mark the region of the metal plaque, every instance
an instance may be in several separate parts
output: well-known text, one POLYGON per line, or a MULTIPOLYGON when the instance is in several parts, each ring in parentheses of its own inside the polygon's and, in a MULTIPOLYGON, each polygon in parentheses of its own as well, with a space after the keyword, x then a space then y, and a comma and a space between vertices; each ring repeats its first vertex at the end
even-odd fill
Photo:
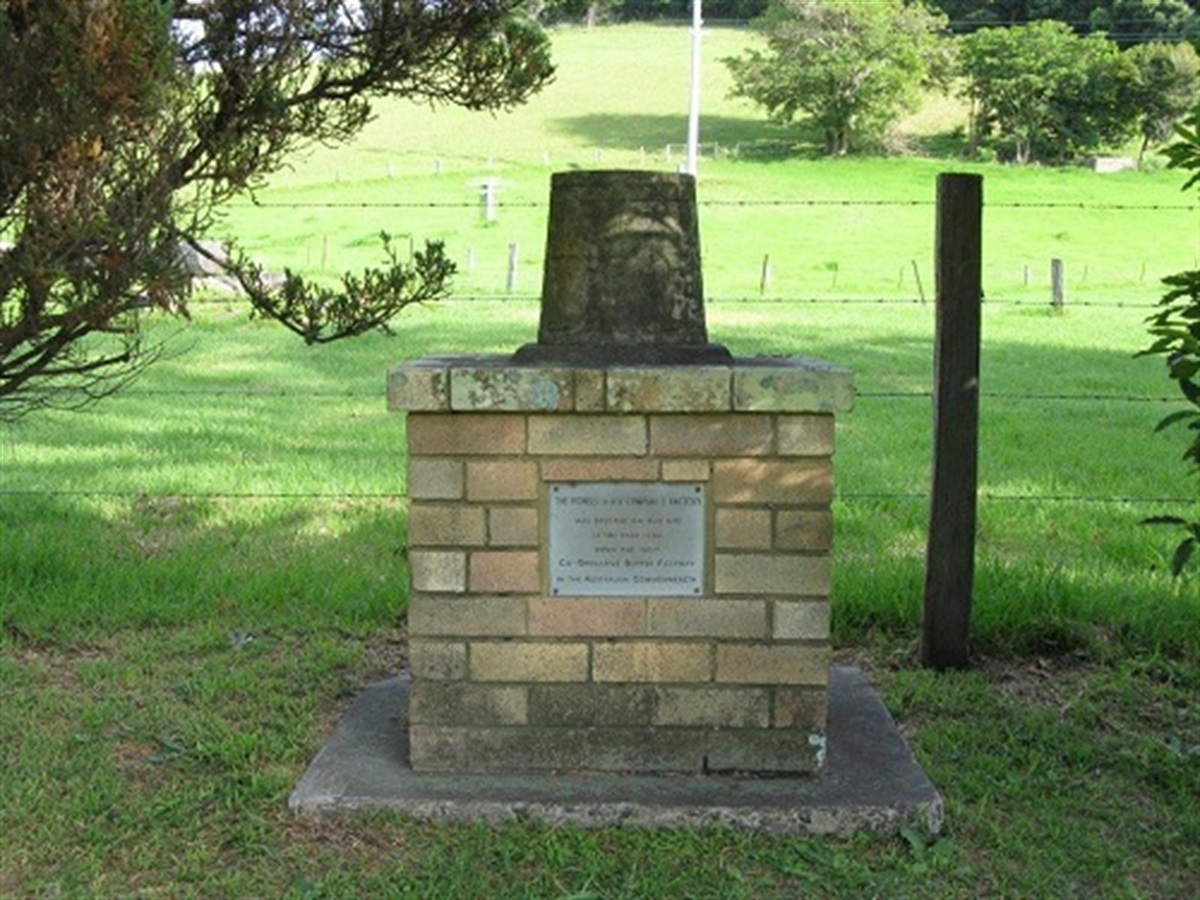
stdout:
POLYGON ((705 492, 702 484, 670 483, 560 483, 551 486, 549 502, 549 576, 551 593, 558 596, 591 597, 618 596, 693 596, 703 593, 705 548, 705 492))

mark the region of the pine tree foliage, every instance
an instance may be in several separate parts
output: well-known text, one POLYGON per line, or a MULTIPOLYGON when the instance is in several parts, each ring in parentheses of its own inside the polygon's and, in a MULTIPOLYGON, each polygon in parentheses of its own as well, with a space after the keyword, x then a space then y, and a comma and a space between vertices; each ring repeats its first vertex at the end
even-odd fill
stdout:
MULTIPOLYGON (((483 110, 521 104, 552 77, 547 39, 516 0, 76 0, 0 0, 0 249, 0 421, 43 407, 75 407, 112 391, 155 359, 159 349, 147 343, 143 326, 149 314, 186 315, 188 285, 181 246, 208 254, 201 242, 222 203, 261 186, 298 149, 314 143, 337 144, 352 138, 371 117, 371 102, 389 94, 483 110)), ((383 327, 404 305, 442 295, 453 269, 439 245, 431 244, 409 262, 390 255, 383 270, 345 277, 340 292, 308 285, 296 275, 275 286, 238 252, 223 265, 243 285, 258 313, 277 319, 313 343, 383 327)))

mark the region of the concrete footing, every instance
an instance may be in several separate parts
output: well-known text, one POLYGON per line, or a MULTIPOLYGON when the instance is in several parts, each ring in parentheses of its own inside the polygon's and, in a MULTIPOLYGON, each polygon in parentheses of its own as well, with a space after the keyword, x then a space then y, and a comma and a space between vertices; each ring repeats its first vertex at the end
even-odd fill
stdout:
POLYGON ((307 770, 288 801, 291 809, 303 815, 389 809, 422 821, 538 821, 548 824, 571 823, 585 827, 718 828, 751 829, 777 833, 849 835, 859 831, 895 833, 905 826, 937 834, 944 818, 941 798, 912 755, 883 704, 863 674, 857 668, 834 666, 830 671, 826 766, 820 775, 795 777, 415 773, 409 765, 406 726, 409 679, 404 675, 373 684, 358 697, 307 770))

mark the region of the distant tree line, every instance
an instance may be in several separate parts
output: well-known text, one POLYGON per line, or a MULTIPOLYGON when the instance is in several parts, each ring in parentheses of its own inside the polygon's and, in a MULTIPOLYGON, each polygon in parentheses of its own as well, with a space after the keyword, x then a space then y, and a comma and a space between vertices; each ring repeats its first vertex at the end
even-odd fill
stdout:
MULTIPOLYGON (((949 28, 955 33, 966 34, 982 28, 1022 25, 1037 21, 1054 20, 1067 24, 1077 35, 1102 32, 1121 47, 1156 41, 1200 40, 1200 0, 930 0, 925 6, 944 15, 949 28)), ((691 18, 692 0, 531 0, 533 8, 543 22, 647 21, 691 18)), ((705 20, 748 21, 758 18, 766 12, 772 0, 702 0, 705 20)))
POLYGON ((1106 14, 1161 11, 1165 23, 1169 12, 1196 14, 1183 0, 1111 0, 1107 4, 1045 0, 1041 3, 968 3, 977 18, 985 12, 1009 16, 1003 24, 983 25, 955 34, 949 13, 930 4, 900 0, 774 0, 753 24, 766 37, 766 50, 752 50, 726 60, 734 79, 733 94, 757 102, 776 123, 803 122, 821 129, 827 154, 836 155, 880 146, 889 127, 903 114, 914 109, 924 90, 954 91, 968 101, 967 151, 1021 163, 1065 162, 1140 138, 1140 153, 1171 136, 1175 125, 1196 104, 1200 58, 1188 40, 1116 43, 1104 31, 1081 30, 1057 17, 1013 22, 1016 12, 1052 8, 1075 17, 1104 8, 1106 14))

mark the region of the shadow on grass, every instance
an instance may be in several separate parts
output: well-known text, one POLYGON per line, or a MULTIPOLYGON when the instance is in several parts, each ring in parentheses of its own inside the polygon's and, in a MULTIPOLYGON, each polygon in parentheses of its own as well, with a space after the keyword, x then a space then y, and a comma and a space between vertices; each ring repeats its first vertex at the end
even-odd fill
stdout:
MULTIPOLYGON (((701 120, 701 146, 706 155, 715 151, 720 155, 762 162, 815 158, 823 156, 821 135, 817 130, 800 126, 783 128, 762 120, 721 116, 704 116, 701 120)), ((633 151, 640 149, 655 150, 670 144, 682 149, 686 141, 687 123, 685 116, 602 114, 596 113, 558 119, 551 125, 555 130, 589 144, 633 151)))
MULTIPOLYGON (((727 116, 702 116, 700 141, 703 154, 755 162, 826 159, 823 136, 819 128, 802 121, 786 126, 777 125, 766 120, 727 116)), ((584 143, 631 151, 640 149, 653 150, 669 145, 681 148, 686 139, 686 118, 682 116, 595 113, 557 119, 552 125, 554 129, 584 143)), ((952 160, 966 160, 969 147, 960 128, 948 132, 925 135, 902 135, 892 153, 886 153, 879 146, 864 148, 852 155, 867 158, 880 155, 903 155, 952 160)))
POLYGON ((24 495, 6 497, 0 507, 0 530, 7 536, 0 549, 0 622, 7 639, 25 643, 88 640, 126 629, 217 625, 233 634, 251 635, 266 629, 371 631, 393 626, 403 611, 406 579, 406 511, 401 501, 381 499, 269 499, 172 496, 107 497, 24 495))

